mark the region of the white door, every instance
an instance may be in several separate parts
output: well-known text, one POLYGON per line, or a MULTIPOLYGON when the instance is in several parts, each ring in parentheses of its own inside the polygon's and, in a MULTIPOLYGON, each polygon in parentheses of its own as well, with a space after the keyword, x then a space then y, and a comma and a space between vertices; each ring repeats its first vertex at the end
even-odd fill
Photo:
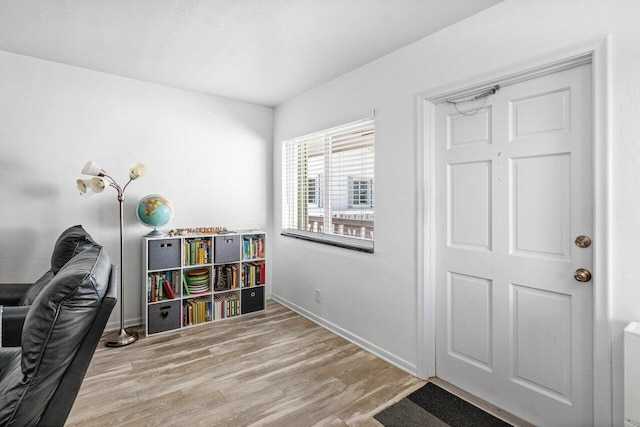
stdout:
MULTIPOLYGON (((578 67, 500 88, 475 115, 462 115, 449 103, 436 106, 436 375, 449 382, 534 424, 546 426, 588 426, 593 424, 592 281, 580 282, 573 277, 576 269, 592 270, 593 247, 580 248, 574 241, 580 235, 592 237, 592 201, 591 66, 578 67)), ((474 105, 470 103, 458 106, 462 110, 474 105)))

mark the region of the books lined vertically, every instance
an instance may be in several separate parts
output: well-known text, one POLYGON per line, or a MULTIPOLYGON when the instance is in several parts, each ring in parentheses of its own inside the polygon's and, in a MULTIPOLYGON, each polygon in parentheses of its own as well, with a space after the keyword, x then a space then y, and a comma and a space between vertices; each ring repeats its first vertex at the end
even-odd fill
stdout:
POLYGON ((255 236, 243 236, 243 259, 246 260, 261 259, 265 257, 264 237, 259 235, 255 236))
POLYGON ((242 287, 252 287, 264 285, 266 280, 266 267, 264 262, 256 262, 252 263, 243 263, 242 267, 241 278, 242 287))
POLYGON ((147 302, 156 302, 169 299, 174 299, 180 295, 180 270, 171 270, 168 271, 149 273, 147 279, 147 302))
POLYGON ((211 263, 211 251, 212 243, 211 238, 196 238, 192 239, 184 239, 184 248, 183 252, 184 256, 184 265, 188 266, 197 265, 202 265, 211 263))

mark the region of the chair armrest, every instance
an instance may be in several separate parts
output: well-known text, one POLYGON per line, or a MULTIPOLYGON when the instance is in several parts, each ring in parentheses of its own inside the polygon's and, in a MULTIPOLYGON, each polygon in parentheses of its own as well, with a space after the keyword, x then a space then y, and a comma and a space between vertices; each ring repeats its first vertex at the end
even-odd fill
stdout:
POLYGON ((7 306, 18 306, 23 296, 34 283, 4 283, 0 285, 0 305, 7 306))
POLYGON ((30 306, 18 306, 16 307, 3 307, 2 320, 2 347, 13 347, 21 345, 21 336, 24 323, 30 306))

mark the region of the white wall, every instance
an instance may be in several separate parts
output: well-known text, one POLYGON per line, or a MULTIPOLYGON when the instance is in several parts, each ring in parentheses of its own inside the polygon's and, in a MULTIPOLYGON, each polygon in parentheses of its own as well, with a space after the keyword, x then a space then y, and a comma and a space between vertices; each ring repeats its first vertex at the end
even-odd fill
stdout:
MULTIPOLYGON (((149 232, 135 217, 135 206, 142 196, 157 192, 171 200, 175 209, 174 219, 164 228, 218 226, 269 229, 271 198, 273 109, 175 89, 0 51, 0 237, 0 282, 35 280, 49 268, 51 251, 58 234, 70 225, 81 224, 107 249, 114 263, 119 264, 118 202, 113 188, 85 199, 74 188, 83 165, 89 160, 95 161, 121 184, 126 182, 129 166, 138 160, 147 166, 147 175, 131 183, 125 194, 125 324, 141 324, 141 237, 149 232)), ((117 325, 119 310, 116 306, 109 326, 117 325)))
POLYGON ((417 250, 419 187, 417 161, 417 94, 461 81, 569 46, 612 34, 612 54, 613 203, 612 210, 612 282, 607 284, 611 297, 611 324, 613 335, 614 425, 622 424, 622 330, 628 321, 640 319, 640 199, 638 195, 640 179, 640 31, 640 2, 633 0, 538 0, 507 0, 494 7, 295 98, 276 108, 274 140, 274 230, 280 228, 281 144, 283 140, 346 121, 369 109, 376 109, 376 193, 375 254, 365 254, 274 235, 274 296, 349 337, 366 345, 409 371, 415 372, 417 361, 416 295, 419 286, 417 250), (314 301, 315 288, 323 293, 322 305, 314 301))

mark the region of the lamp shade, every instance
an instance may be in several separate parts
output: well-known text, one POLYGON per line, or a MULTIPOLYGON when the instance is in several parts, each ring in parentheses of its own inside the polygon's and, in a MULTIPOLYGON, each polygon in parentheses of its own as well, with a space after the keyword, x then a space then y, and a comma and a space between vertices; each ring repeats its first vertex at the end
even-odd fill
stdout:
POLYGON ((77 189, 83 194, 87 193, 88 189, 89 189, 91 184, 89 179, 78 179, 77 182, 77 189))
POLYGON ((144 164, 140 163, 135 163, 130 167, 130 171, 129 176, 131 180, 134 180, 146 174, 146 168, 144 164))
POLYGON ((102 176, 106 173, 105 172, 101 167, 92 161, 90 161, 86 163, 81 172, 82 174, 96 176, 102 176))
POLYGON ((105 180, 99 177, 94 177, 89 180, 89 185, 91 189, 93 192, 98 193, 102 192, 107 185, 108 185, 105 181, 105 180))

